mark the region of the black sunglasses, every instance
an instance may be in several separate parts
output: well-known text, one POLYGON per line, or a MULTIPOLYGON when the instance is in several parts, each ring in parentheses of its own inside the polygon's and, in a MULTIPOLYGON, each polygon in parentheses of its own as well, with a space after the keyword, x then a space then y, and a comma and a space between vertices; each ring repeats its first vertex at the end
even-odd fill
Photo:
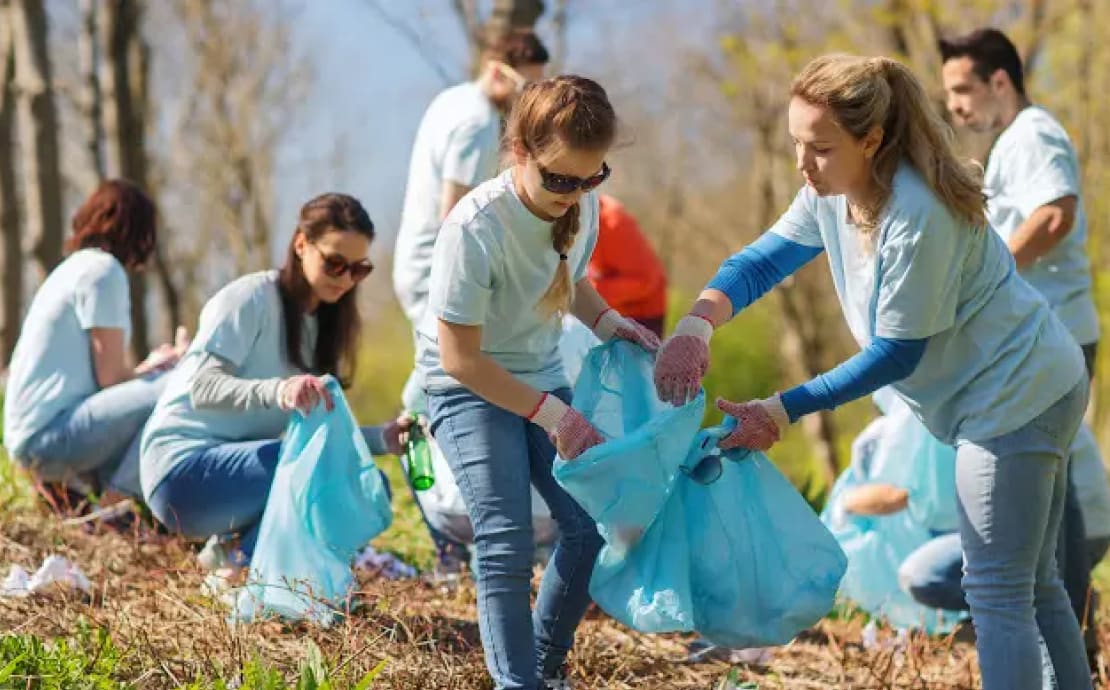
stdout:
POLYGON ((352 262, 337 254, 327 254, 317 246, 310 242, 323 259, 323 272, 331 278, 340 278, 347 272, 356 284, 366 278, 373 271, 374 266, 368 259, 352 262))
POLYGON ((610 176, 611 170, 607 163, 603 162, 601 170, 595 175, 585 178, 553 173, 537 162, 537 166, 541 176, 541 183, 544 189, 555 194, 572 194, 580 189, 584 192, 588 192, 598 187, 610 176))

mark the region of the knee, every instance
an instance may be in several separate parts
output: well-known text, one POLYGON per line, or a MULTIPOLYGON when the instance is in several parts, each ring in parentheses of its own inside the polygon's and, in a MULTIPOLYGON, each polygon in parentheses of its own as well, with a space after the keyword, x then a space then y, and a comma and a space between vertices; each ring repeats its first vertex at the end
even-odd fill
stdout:
POLYGON ((968 603, 972 611, 987 611, 1012 615, 1032 616, 1037 585, 1033 573, 1011 568, 978 570, 970 563, 962 582, 968 603))
POLYGON ((476 557, 483 575, 515 578, 530 582, 532 571, 532 561, 533 541, 531 529, 527 525, 521 524, 492 529, 486 526, 475 526, 475 541, 476 557))

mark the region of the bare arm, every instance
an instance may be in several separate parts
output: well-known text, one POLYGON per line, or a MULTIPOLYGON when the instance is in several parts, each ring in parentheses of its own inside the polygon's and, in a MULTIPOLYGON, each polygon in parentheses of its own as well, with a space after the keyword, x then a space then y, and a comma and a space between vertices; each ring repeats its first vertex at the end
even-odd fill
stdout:
POLYGON ((716 328, 731 320, 733 313, 733 304, 725 293, 715 289, 706 289, 700 294, 699 298, 690 311, 691 315, 703 317, 711 322, 716 328))
POLYGON ((472 188, 450 180, 445 180, 442 184, 440 206, 440 219, 444 220, 454 207, 472 188))
POLYGON ((1008 241, 1008 245, 1020 271, 1027 268, 1058 245, 1073 228, 1076 214, 1078 201, 1076 196, 1066 196, 1039 207, 1018 227, 1008 241))
POLYGON ((595 326, 601 314, 610 308, 606 302, 595 289, 588 279, 584 278, 576 283, 574 299, 571 308, 571 312, 578 320, 591 329, 595 326))
POLYGON ((106 388, 131 379, 138 373, 130 365, 128 361, 125 339, 123 330, 115 328, 93 328, 89 330, 90 345, 95 377, 99 387, 106 388))
POLYGON ((543 397, 542 393, 519 380, 488 356, 481 351, 482 326, 466 326, 438 320, 438 334, 441 362, 446 373, 479 396, 493 404, 526 418, 536 410, 543 397))
POLYGON ((893 485, 876 483, 857 487, 846 495, 843 500, 844 509, 850 513, 861 515, 890 515, 904 510, 908 503, 908 492, 904 489, 893 485))

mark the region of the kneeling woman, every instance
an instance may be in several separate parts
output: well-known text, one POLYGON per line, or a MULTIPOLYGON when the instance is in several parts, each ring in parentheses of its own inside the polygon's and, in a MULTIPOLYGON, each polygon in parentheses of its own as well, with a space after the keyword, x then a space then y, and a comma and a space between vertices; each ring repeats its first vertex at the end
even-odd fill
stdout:
POLYGON ((5 397, 4 443, 13 461, 30 471, 39 486, 78 482, 100 492, 102 504, 123 495, 139 495, 139 435, 166 381, 158 373, 174 363, 179 353, 166 344, 136 368, 128 364, 127 347, 131 326, 130 292, 127 271, 141 268, 154 251, 156 240, 156 212, 153 202, 137 187, 121 179, 104 182, 84 203, 73 217, 73 234, 67 245, 70 254, 47 278, 33 298, 12 357, 5 397))
MULTIPOLYGON (((143 493, 155 517, 170 529, 197 538, 231 532, 240 532, 243 555, 250 556, 279 456, 282 433, 293 410, 309 411, 318 403, 333 407, 321 376, 329 373, 346 382, 353 370, 360 327, 355 286, 373 270, 367 256, 374 234, 373 224, 360 203, 349 195, 325 194, 305 203, 282 270, 258 272, 239 278, 219 291, 202 309, 197 336, 170 381, 143 434, 141 461, 143 493)), ((383 428, 362 429, 372 453, 398 452, 399 425, 391 424, 383 428)))

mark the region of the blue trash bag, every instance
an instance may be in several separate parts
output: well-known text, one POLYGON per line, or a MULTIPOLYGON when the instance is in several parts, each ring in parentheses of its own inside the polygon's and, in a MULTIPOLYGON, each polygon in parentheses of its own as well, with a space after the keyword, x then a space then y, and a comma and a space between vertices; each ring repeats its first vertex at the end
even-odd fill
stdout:
POLYGON ((651 377, 652 357, 631 343, 612 341, 592 350, 575 387, 574 405, 610 440, 570 462, 556 460, 555 478, 597 522, 606 543, 598 557, 590 586, 591 597, 611 616, 641 633, 698 632, 716 644, 738 648, 784 644, 830 611, 847 562, 838 545, 802 497, 761 452, 721 451, 715 445, 736 423, 699 431, 705 407, 704 393, 678 409, 658 400, 651 377))
POLYGON ((280 458, 269 494, 251 564, 247 586, 239 596, 232 619, 244 622, 268 614, 296 620, 305 619, 328 626, 351 593, 355 580, 349 563, 358 550, 391 525, 392 515, 388 490, 336 380, 329 375, 325 381, 336 407, 329 413, 320 404, 306 417, 295 411, 285 432, 280 458))
POLYGON ((936 532, 956 531, 959 526, 955 473, 956 449, 936 439, 913 413, 908 404, 899 395, 891 394, 876 398, 887 422, 884 433, 878 437, 869 475, 874 482, 882 482, 905 488, 909 494, 908 509, 914 521, 936 532))
POLYGON ((851 463, 834 484, 821 517, 848 556, 848 568, 841 584, 841 595, 872 615, 898 628, 919 628, 931 633, 946 633, 967 615, 963 613, 928 608, 917 603, 902 589, 898 580, 899 566, 918 548, 932 539, 938 531, 931 526, 930 521, 945 522, 947 513, 955 511, 954 450, 950 457, 935 446, 943 446, 931 436, 903 404, 904 415, 895 407, 887 407, 888 414, 872 422, 853 442, 851 463), (889 483, 909 489, 909 504, 906 510, 886 516, 863 516, 847 512, 843 505, 846 494, 859 486, 876 482, 889 483), (928 502, 921 510, 913 511, 914 502, 923 498, 928 502), (947 496, 941 495, 937 486, 952 485, 947 496), (929 478, 924 481, 914 477, 914 473, 929 478), (941 476, 946 470, 951 478, 941 476))

